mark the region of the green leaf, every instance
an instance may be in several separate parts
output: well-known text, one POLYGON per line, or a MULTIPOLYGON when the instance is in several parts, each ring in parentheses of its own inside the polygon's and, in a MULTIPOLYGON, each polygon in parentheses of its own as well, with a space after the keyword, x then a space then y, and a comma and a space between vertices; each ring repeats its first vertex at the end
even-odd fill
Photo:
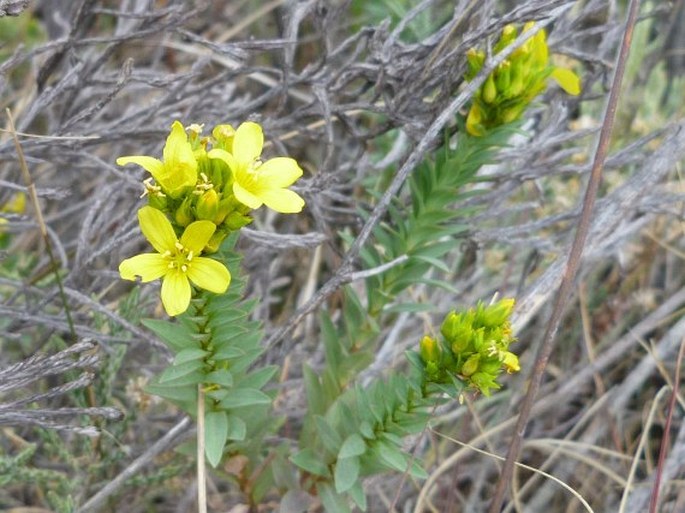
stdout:
POLYGON ((309 414, 323 414, 325 411, 328 403, 324 395, 323 389, 319 377, 306 363, 303 367, 303 375, 308 408, 309 414))
POLYGON ((428 312, 435 310, 435 306, 431 304, 411 303, 401 303, 383 309, 383 312, 388 313, 396 313, 409 312, 411 313, 428 312))
POLYGON ((245 421, 241 418, 236 415, 228 415, 228 425, 227 438, 230 440, 239 441, 243 441, 245 438, 247 429, 245 421))
POLYGON ((359 476, 360 468, 359 457, 350 457, 338 461, 335 466, 334 479, 336 491, 338 493, 342 493, 348 491, 357 481, 359 476))
POLYGON ((226 409, 230 409, 251 406, 270 404, 272 400, 269 396, 260 390, 247 388, 238 388, 232 390, 230 396, 223 399, 220 403, 221 408, 226 409))
POLYGON ((373 439, 375 438, 375 434, 371 425, 367 420, 361 422, 359 426, 359 430, 363 437, 367 439, 373 439))
POLYGON ((208 351, 203 350, 199 348, 191 348, 187 349, 184 349, 179 352, 174 359, 173 365, 179 365, 191 361, 201 359, 210 354, 208 351))
POLYGON ((349 495, 357 505, 362 511, 367 511, 367 499, 361 481, 357 480, 350 490, 348 492, 349 495))
POLYGON ((330 477, 330 472, 328 468, 323 462, 320 454, 315 452, 310 448, 305 448, 289 458, 291 462, 300 468, 312 474, 324 477, 330 477))
POLYGON ((197 347, 197 343, 190 338, 191 334, 184 326, 164 320, 154 319, 144 319, 140 322, 146 327, 152 331, 175 352, 179 352, 187 348, 193 348, 197 347))
POLYGON ((228 434, 228 421, 227 414, 222 411, 212 411, 205 414, 205 451, 208 462, 215 468, 221 460, 228 434))
POLYGON ((449 268, 442 260, 426 255, 418 255, 413 257, 414 258, 425 262, 447 273, 451 272, 449 268))
POLYGON ((380 441, 376 443, 376 448, 380 457, 381 461, 391 468, 401 472, 404 472, 407 468, 407 461, 405 456, 399 448, 394 445, 387 442, 380 441))
POLYGON ((204 362, 200 360, 195 360, 176 365, 166 368, 160 375, 159 382, 161 384, 173 381, 199 370, 204 366, 204 362))
POLYGON ((241 379, 239 386, 242 388, 251 388, 260 389, 269 382, 279 369, 278 366, 270 365, 271 366, 266 366, 249 374, 241 379))
POLYGON ((337 494, 330 484, 323 482, 319 482, 316 487, 318 495, 320 498, 326 512, 327 513, 351 513, 351 510, 344 496, 337 494))
POLYGON ((210 373, 206 375, 205 382, 207 383, 220 385, 224 387, 233 387, 233 375, 229 370, 225 369, 219 369, 210 373))
POLYGON ((411 462, 411 466, 409 471, 412 476, 418 479, 427 479, 429 476, 425 469, 424 469, 416 459, 411 462))
POLYGON ((239 358, 246 354, 244 349, 238 347, 232 346, 227 346, 229 347, 224 347, 218 350, 213 354, 213 358, 217 360, 227 360, 239 358))
POLYGON ((145 392, 152 394, 174 401, 187 402, 196 402, 197 398, 197 388, 194 384, 187 386, 180 386, 176 384, 166 384, 150 383, 145 388, 145 392))
POLYGON ((359 434, 355 433, 346 438, 338 454, 338 460, 362 455, 366 450, 366 444, 363 439, 359 434))
POLYGON ((340 436, 330 425, 325 418, 319 415, 315 415, 314 417, 318 435, 325 448, 332 454, 337 455, 342 444, 342 440, 340 436))

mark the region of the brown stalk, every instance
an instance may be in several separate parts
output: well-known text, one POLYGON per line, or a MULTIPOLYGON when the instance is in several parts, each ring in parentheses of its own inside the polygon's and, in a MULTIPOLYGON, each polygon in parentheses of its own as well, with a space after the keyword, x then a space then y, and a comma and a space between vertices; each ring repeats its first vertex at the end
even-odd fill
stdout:
POLYGON ((631 0, 625 29, 617 60, 616 67, 588 184, 583 201, 582 211, 571 248, 566 267, 547 327, 530 376, 528 389, 522 404, 521 409, 503 467, 490 504, 489 513, 500 513, 520 450, 525 430, 553 348, 553 344, 564 310, 572 291, 592 219, 592 213, 601 179, 605 160, 608 153, 610 140, 614 124, 620 91, 640 3, 639 0, 631 0))
POLYGON ((680 373, 685 347, 685 339, 681 343, 675 368, 675 373, 666 422, 664 428, 664 434, 662 438, 656 469, 655 478, 650 499, 649 513, 656 513, 657 509, 661 482, 666 456, 669 446, 670 431, 680 382, 680 373))

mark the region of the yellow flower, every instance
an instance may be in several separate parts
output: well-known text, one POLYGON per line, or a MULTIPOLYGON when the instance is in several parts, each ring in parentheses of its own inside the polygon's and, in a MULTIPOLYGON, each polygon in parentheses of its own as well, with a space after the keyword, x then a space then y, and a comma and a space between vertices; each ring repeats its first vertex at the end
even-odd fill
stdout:
POLYGON ((233 176, 233 183, 232 190, 237 200, 251 209, 257 209, 263 204, 275 211, 282 213, 293 213, 300 212, 304 205, 304 200, 296 193, 286 188, 291 185, 303 174, 302 170, 294 159, 283 157, 274 158, 262 163, 260 157, 263 146, 263 134, 261 126, 252 122, 246 122, 241 124, 235 132, 232 143, 232 152, 217 148, 212 150, 207 154, 211 158, 220 159, 226 163, 232 172, 233 176))
POLYGON ((514 353, 508 351, 505 352, 502 364, 509 374, 520 371, 520 366, 518 358, 514 353))
MULTIPOLYGON (((0 213, 7 213, 20 214, 24 212, 26 205, 26 195, 22 192, 18 192, 13 194, 9 200, 4 204, 0 206, 0 213)), ((5 233, 5 227, 1 226, 4 225, 9 224, 9 221, 3 217, 0 217, 0 234, 5 233)))
POLYGON ((172 124, 171 130, 163 150, 163 161, 147 156, 128 156, 118 158, 116 162, 121 166, 131 163, 138 164, 150 173, 165 193, 176 199, 186 188, 195 186, 197 179, 197 163, 193 150, 183 126, 178 120, 172 124))
POLYGON ((139 276, 142 282, 147 282, 162 278, 161 298, 166 312, 171 316, 179 315, 188 308, 191 296, 191 288, 189 280, 199 287, 215 293, 222 293, 227 290, 231 277, 227 267, 213 259, 199 256, 216 230, 214 223, 205 220, 193 222, 186 228, 179 241, 174 232, 171 224, 163 213, 153 207, 147 206, 137 211, 142 232, 158 253, 146 253, 124 260, 118 268, 123 279, 134 280, 139 276))

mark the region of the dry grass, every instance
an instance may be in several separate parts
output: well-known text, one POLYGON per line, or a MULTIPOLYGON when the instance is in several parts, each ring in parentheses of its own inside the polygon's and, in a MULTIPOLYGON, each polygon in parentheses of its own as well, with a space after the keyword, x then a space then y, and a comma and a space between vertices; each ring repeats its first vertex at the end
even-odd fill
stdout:
MULTIPOLYGON (((352 15, 362 2, 281 1, 227 2, 77 0, 34 2, 23 15, 41 19, 46 35, 24 45, 0 47, 0 99, 12 111, 73 318, 71 332, 34 211, 3 215, 11 242, 0 259, 0 447, 8 459, 37 444, 30 458, 0 472, 15 476, 0 492, 0 508, 55 505, 51 492, 83 505, 108 483, 99 511, 193 511, 192 460, 173 451, 188 430, 180 413, 141 392, 141 384, 167 363, 167 351, 137 324, 140 316, 160 315, 157 289, 146 285, 135 298, 116 271, 119 262, 145 246, 131 213, 138 207, 142 174, 118 168, 113 161, 120 155, 157 153, 172 121, 214 123, 260 120, 275 153, 296 156, 307 172, 297 189, 308 202, 304 216, 276 216, 262 211, 241 241, 251 296, 264 300, 256 313, 267 329, 267 361, 284 365, 282 399, 287 406, 302 404, 301 363, 322 361, 316 312, 320 305, 339 308, 339 286, 359 278, 355 247, 347 251, 337 233, 344 229, 364 239, 385 212, 362 189, 383 175, 391 192, 430 150, 470 96, 462 83, 465 51, 499 31, 504 24, 537 19, 551 24, 550 43, 561 58, 574 59, 582 71, 584 95, 576 102, 552 88, 530 113, 526 130, 487 171, 486 192, 468 201, 481 208, 447 263, 456 271, 445 277, 461 294, 425 287, 408 291, 414 299, 435 305, 435 316, 401 315, 383 331, 376 360, 367 375, 403 362, 402 352, 448 309, 499 293, 518 297, 515 323, 523 370, 498 395, 440 412, 428 435, 414 442, 432 477, 425 483, 408 483, 402 490, 398 511, 480 512, 486 510, 499 471, 496 460, 475 449, 505 455, 528 376, 562 276, 598 134, 610 70, 622 34, 623 2, 592 0, 405 2, 414 7, 391 21, 377 21, 370 10, 352 15), (366 226, 357 214, 360 205, 378 213, 366 226), (64 478, 56 489, 49 482, 58 474, 64 478), (35 424, 58 429, 48 435, 35 424), (117 422, 113 409, 127 417, 117 422)), ((618 122, 575 289, 555 340, 551 361, 528 428, 506 511, 569 513, 591 511, 647 512, 656 466, 663 470, 659 512, 685 512, 684 470, 685 430, 682 394, 675 401, 669 450, 658 463, 678 352, 685 336, 685 287, 682 160, 685 155, 683 64, 672 56, 683 53, 682 2, 645 2, 619 108, 618 122)), ((25 186, 10 135, 0 133, 0 204, 25 186)), ((237 512, 240 501, 224 471, 210 477, 210 510, 237 512)), ((387 475, 367 482, 371 512, 388 511, 401 477, 387 475)), ((283 412, 296 427, 304 412, 294 406, 283 412)))

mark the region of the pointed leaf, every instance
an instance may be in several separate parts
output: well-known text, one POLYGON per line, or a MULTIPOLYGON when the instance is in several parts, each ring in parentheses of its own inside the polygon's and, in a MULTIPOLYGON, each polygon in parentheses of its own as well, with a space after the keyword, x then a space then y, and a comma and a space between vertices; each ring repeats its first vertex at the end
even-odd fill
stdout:
POLYGON ((322 460, 321 455, 315 452, 310 448, 305 448, 289 458, 291 462, 300 468, 312 474, 324 477, 330 477, 330 472, 322 460))
POLYGON ((199 370, 204 366, 204 362, 200 360, 194 360, 169 367, 162 372, 159 378, 159 383, 165 383, 182 377, 199 370))
POLYGON ((230 440, 239 441, 243 441, 246 436, 246 432, 247 428, 244 420, 236 415, 228 415, 228 425, 227 438, 230 440))
POLYGON ((231 390, 231 395, 222 400, 220 404, 221 408, 226 409, 238 408, 242 407, 251 406, 270 404, 273 400, 261 390, 246 388, 245 389, 239 388, 231 390))
POLYGON ((359 434, 355 433, 346 438, 340 450, 338 456, 338 460, 362 455, 366 450, 366 444, 363 439, 359 434))
POLYGON ((187 348, 189 349, 184 349, 179 352, 174 359, 173 365, 177 365, 191 361, 201 359, 210 354, 208 351, 203 350, 199 348, 187 348))
POLYGON ((356 483, 359 476, 360 467, 359 458, 357 457, 351 457, 340 460, 336 463, 334 475, 335 488, 337 493, 342 493, 348 491, 356 483))

